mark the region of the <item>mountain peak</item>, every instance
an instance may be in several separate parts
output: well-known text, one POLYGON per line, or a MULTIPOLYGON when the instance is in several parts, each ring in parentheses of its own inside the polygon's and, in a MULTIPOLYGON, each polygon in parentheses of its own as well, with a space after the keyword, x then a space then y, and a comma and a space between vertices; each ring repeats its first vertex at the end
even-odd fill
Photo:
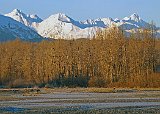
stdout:
POLYGON ((135 13, 131 15, 130 18, 132 20, 136 21, 137 22, 141 20, 141 19, 138 14, 135 13))
POLYGON ((132 21, 138 22, 142 20, 141 19, 137 13, 133 13, 131 16, 123 18, 123 20, 127 21, 131 20, 132 21))
POLYGON ((55 18, 68 17, 66 14, 62 13, 58 13, 51 15, 55 17, 55 18))
POLYGON ((21 17, 25 15, 22 11, 18 9, 14 9, 13 11, 7 14, 4 15, 11 17, 12 16, 14 16, 21 17))
POLYGON ((59 17, 64 16, 68 16, 66 14, 62 13, 58 13, 54 15, 58 15, 59 17))
POLYGON ((17 21, 22 23, 23 24, 27 26, 30 26, 32 28, 33 27, 34 29, 34 24, 32 27, 32 23, 35 23, 33 22, 38 23, 42 22, 42 19, 40 18, 36 15, 27 15, 20 10, 18 9, 14 9, 13 11, 7 14, 4 15, 12 18, 17 21))
POLYGON ((70 17, 63 13, 58 13, 51 16, 51 17, 55 18, 55 19, 60 21, 69 23, 72 22, 73 18, 72 20, 70 17))
POLYGON ((22 11, 18 9, 14 9, 11 13, 22 13, 22 11))
POLYGON ((9 39, 13 39, 19 37, 17 38, 26 39, 31 39, 38 38, 42 38, 39 34, 30 28, 19 22, 14 19, 7 16, 1 15, 0 16, 0 31, 3 31, 1 36, 0 37, 0 42, 1 40, 1 39, 5 38, 6 40, 9 39), (5 33, 5 37, 3 36, 3 32, 5 33))

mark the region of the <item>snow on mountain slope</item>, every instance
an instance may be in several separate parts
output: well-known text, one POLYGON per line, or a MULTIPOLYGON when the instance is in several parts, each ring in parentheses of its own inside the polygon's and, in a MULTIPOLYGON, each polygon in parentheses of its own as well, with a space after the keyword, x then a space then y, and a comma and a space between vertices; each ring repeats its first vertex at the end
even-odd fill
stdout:
POLYGON ((135 13, 130 16, 131 17, 126 17, 121 20, 121 21, 116 23, 116 25, 121 26, 124 30, 128 30, 140 28, 147 28, 151 25, 150 24, 142 20, 138 15, 138 14, 135 13))
MULTIPOLYGON (((53 15, 48 18, 40 23, 39 24, 38 28, 36 29, 38 32, 40 34, 45 37, 54 38, 85 38, 89 38, 94 36, 99 26, 100 27, 101 27, 99 22, 97 20, 97 22, 93 20, 93 24, 91 19, 83 22, 73 20, 73 19, 64 14, 60 13, 57 14, 53 15)), ((104 24, 103 25, 104 27, 104 24)))
POLYGON ((129 32, 130 31, 132 31, 139 28, 147 28, 151 25, 150 24, 144 21, 135 13, 128 17, 121 19, 115 18, 117 19, 107 18, 89 19, 82 21, 77 21, 62 13, 57 13, 59 14, 52 15, 48 18, 44 20, 44 21, 36 15, 28 15, 24 14, 21 10, 16 9, 12 11, 12 12, 5 15, 6 16, 10 17, 19 22, 31 28, 41 35, 42 36, 48 38, 68 38, 66 39, 73 38, 91 38, 95 35, 98 30, 104 30, 105 28, 109 28, 115 26, 121 27, 122 29, 126 31, 127 35, 129 32))
POLYGON ((135 13, 128 17, 126 17, 121 20, 117 18, 116 19, 108 18, 100 18, 93 20, 94 19, 90 19, 83 21, 76 21, 64 14, 60 13, 51 16, 45 20, 38 24, 40 25, 36 28, 36 29, 39 34, 45 37, 54 38, 91 38, 96 34, 97 30, 101 30, 114 26, 122 27, 126 32, 130 31, 134 29, 150 27, 150 24, 144 21, 135 13))
POLYGON ((0 40, 2 39, 6 39, 7 41, 7 37, 9 39, 17 38, 26 39, 24 40, 38 38, 43 38, 40 35, 30 28, 19 22, 11 18, 6 16, 0 15, 0 40))
POLYGON ((37 24, 43 21, 43 20, 36 15, 28 15, 24 14, 21 10, 17 9, 15 9, 10 13, 4 15, 12 18, 17 21, 22 23, 23 24, 32 28, 36 28, 35 27, 39 25, 37 24))

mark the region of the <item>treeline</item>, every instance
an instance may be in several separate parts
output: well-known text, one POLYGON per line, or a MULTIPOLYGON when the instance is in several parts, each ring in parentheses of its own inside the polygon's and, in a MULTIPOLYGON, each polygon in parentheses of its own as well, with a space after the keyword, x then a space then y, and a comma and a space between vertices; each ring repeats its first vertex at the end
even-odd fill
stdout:
POLYGON ((0 44, 0 86, 17 87, 29 87, 38 86, 42 87, 46 86, 51 87, 62 87, 66 86, 71 87, 131 87, 160 87, 160 74, 154 72, 157 65, 160 65, 160 40, 155 38, 154 35, 155 33, 151 30, 140 30, 129 37, 125 37, 123 31, 117 28, 112 28, 112 29, 97 33, 97 35, 92 39, 65 40, 61 39, 53 41, 44 41, 37 43, 29 42, 25 42, 18 40, 5 42, 0 44))

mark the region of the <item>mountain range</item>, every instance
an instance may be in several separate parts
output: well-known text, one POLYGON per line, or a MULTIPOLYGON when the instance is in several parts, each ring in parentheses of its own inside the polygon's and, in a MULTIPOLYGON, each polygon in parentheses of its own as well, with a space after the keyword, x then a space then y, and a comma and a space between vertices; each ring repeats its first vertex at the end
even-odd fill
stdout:
MULTIPOLYGON (((39 17, 36 15, 29 15, 24 13, 20 10, 18 9, 14 9, 13 11, 7 14, 1 15, 0 16, 0 39, 1 41, 9 39, 21 38, 22 39, 28 39, 55 38, 53 39, 61 38, 68 39, 73 38, 77 39, 78 38, 91 38, 95 35, 98 30, 104 30, 105 28, 109 28, 113 26, 115 26, 122 27, 126 32, 130 32, 139 28, 146 28, 150 26, 151 25, 139 17, 139 15, 135 13, 128 17, 121 19, 115 18, 117 19, 108 18, 88 19, 84 21, 79 21, 75 20, 68 16, 62 13, 55 14, 51 16, 44 20, 43 20, 39 17)), ((159 29, 158 27, 155 28, 159 29)))
POLYGON ((25 39, 23 40, 37 39, 37 38, 39 39, 44 38, 42 36, 37 33, 37 32, 21 23, 9 17, 2 15, 0 15, 0 41, 12 40, 18 38, 25 39))

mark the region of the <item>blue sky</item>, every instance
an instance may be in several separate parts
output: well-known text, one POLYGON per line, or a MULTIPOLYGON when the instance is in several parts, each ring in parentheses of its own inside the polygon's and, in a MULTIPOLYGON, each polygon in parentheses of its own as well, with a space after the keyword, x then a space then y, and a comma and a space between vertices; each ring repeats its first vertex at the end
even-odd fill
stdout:
POLYGON ((115 17, 122 18, 128 16, 134 13, 138 13, 140 17, 149 22, 153 20, 159 27, 160 25, 160 0, 0 0, 0 13, 3 14, 10 12, 14 9, 16 8, 21 10, 25 13, 30 14, 36 14, 43 19, 44 19, 53 14, 58 13, 64 13, 73 18, 77 20, 84 20, 90 18, 94 19, 100 17, 108 17, 117 18, 115 17))

